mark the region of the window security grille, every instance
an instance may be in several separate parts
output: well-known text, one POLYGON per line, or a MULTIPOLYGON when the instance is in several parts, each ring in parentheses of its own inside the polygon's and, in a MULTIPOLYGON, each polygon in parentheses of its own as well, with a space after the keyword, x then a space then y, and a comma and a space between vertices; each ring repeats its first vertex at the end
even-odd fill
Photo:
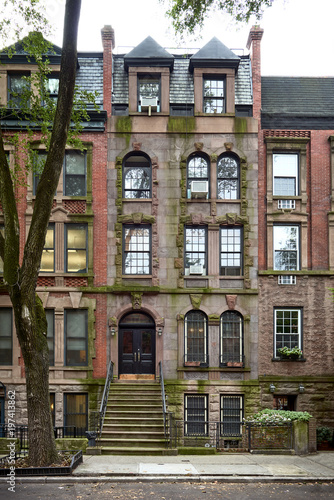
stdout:
POLYGON ((221 395, 221 436, 241 436, 242 434, 243 403, 243 396, 225 396, 221 395))
POLYGON ((280 199, 282 200, 278 200, 278 209, 295 209, 295 200, 288 200, 280 199))
POLYGON ((278 278, 278 284, 281 285, 296 285, 296 276, 290 275, 279 275, 278 278))
POLYGON ((188 436, 201 435, 205 436, 208 435, 208 400, 207 395, 185 395, 185 425, 184 434, 188 436))

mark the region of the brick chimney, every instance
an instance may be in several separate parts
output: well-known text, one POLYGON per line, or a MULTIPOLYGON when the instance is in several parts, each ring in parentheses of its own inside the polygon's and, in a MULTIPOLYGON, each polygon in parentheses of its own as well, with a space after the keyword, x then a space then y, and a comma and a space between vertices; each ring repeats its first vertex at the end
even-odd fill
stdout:
POLYGON ((247 43, 247 47, 249 51, 252 46, 251 56, 252 68, 253 92, 253 114, 254 118, 260 120, 261 114, 261 41, 263 34, 264 30, 257 26, 253 26, 250 31, 247 43))
POLYGON ((108 117, 111 116, 112 108, 112 51, 115 46, 115 40, 114 31, 110 25, 107 25, 102 28, 101 33, 103 49, 103 107, 107 112, 108 117))

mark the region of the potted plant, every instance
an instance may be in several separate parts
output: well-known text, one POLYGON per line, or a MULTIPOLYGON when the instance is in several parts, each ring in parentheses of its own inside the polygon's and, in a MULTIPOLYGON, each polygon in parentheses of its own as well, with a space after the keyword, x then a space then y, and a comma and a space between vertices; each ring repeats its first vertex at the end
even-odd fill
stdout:
POLYGON ((285 346, 286 347, 280 348, 277 351, 279 355, 282 359, 287 359, 294 360, 299 359, 302 355, 302 350, 296 347, 292 348, 289 348, 285 346))
POLYGON ((320 449, 324 450, 329 449, 329 444, 332 439, 333 434, 333 430, 330 428, 326 426, 319 426, 321 427, 317 427, 317 444, 318 449, 320 449))

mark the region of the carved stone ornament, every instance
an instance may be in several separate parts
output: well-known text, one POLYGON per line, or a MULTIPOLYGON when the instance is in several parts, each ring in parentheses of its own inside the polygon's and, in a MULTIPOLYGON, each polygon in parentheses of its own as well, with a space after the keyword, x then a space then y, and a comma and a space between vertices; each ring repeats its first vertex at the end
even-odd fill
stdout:
POLYGON ((199 309, 201 305, 202 295, 203 294, 190 294, 190 298, 192 305, 193 308, 195 309, 199 309))
POLYGON ((234 310, 236 305, 237 295, 226 295, 226 302, 228 306, 229 310, 234 310))
POLYGON ((141 309, 142 303, 142 293, 140 292, 133 292, 131 293, 132 303, 132 307, 134 310, 138 310, 141 309))
POLYGON ((231 151, 233 148, 233 143, 231 142, 228 142, 224 143, 225 148, 227 151, 231 151))
POLYGON ((203 143, 201 142, 196 142, 195 141, 194 146, 197 152, 198 151, 202 151, 203 149, 203 143))
POLYGON ((142 149, 141 148, 142 144, 139 142, 133 142, 132 145, 134 151, 138 151, 142 149))

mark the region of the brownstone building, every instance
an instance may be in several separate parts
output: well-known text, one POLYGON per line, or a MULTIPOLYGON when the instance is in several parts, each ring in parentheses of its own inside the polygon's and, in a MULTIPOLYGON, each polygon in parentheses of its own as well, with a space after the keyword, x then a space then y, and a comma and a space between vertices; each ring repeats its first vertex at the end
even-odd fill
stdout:
MULTIPOLYGON (((78 54, 77 84, 83 88, 98 91, 100 112, 91 111, 82 135, 86 148, 84 155, 68 148, 64 160, 64 170, 55 196, 37 290, 47 311, 49 329, 51 402, 56 426, 76 425, 83 433, 88 427, 89 411, 98 410, 109 362, 113 367, 113 392, 128 388, 122 402, 133 411, 135 389, 154 390, 163 370, 169 409, 179 421, 184 436, 212 436, 210 422, 224 422, 219 431, 224 446, 236 446, 241 438, 242 418, 265 406, 309 411, 322 423, 333 423, 333 309, 332 292, 334 269, 333 212, 334 124, 333 79, 261 78, 260 46, 263 30, 252 28, 249 39, 252 55, 236 55, 215 37, 196 53, 177 54, 169 52, 149 37, 127 54, 113 54, 114 32, 108 25, 102 29, 103 53, 78 54), (283 360, 279 348, 301 349, 297 360, 283 360)), ((4 387, 17 390, 17 423, 26 423, 24 373, 9 300, 4 289, 0 292, 0 400, 2 421, 5 414, 4 387)), ((19 53, 10 60, 2 55, 0 89, 1 105, 6 107, 12 86, 19 86, 21 76, 34 69, 19 53)), ((102 443, 110 453, 129 446, 132 422, 121 432, 111 430, 127 419, 122 408, 117 415, 106 417, 107 436, 102 443)), ((30 223, 38 177, 29 175, 20 208, 22 246, 30 223)), ((51 62, 53 80, 57 80, 61 52, 56 48, 51 62)), ((143 416, 156 404, 142 391, 143 416)), ((7 135, 19 125, 10 121, 2 124, 7 135)), ((36 149, 43 154, 36 132, 36 149)), ((141 438, 133 434, 132 444, 141 438)), ((8 149, 9 160, 15 151, 8 149)))
POLYGON ((255 115, 262 119, 259 134, 259 301, 259 336, 258 363, 261 406, 297 410, 310 412, 320 423, 333 425, 334 412, 333 387, 334 378, 333 365, 334 350, 333 339, 333 251, 333 188, 334 78, 261 77, 260 66, 260 46, 263 30, 254 28, 249 35, 249 47, 252 43, 253 80, 255 115), (283 347, 300 349, 303 353, 294 360, 281 358, 279 349, 283 347))

